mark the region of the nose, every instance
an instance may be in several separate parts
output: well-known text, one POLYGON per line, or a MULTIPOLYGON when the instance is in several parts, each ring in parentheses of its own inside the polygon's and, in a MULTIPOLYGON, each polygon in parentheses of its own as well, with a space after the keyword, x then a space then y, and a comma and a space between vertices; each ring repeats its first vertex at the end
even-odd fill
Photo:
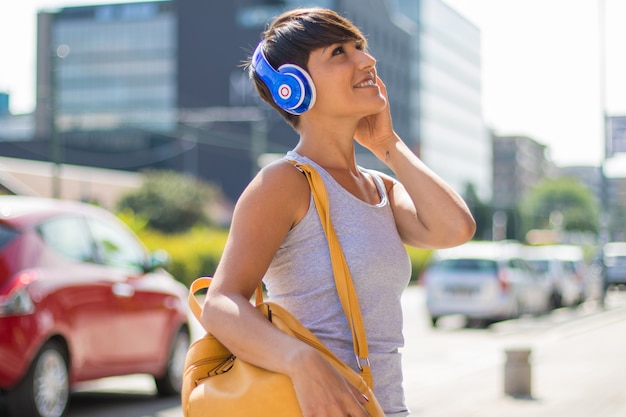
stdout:
POLYGON ((363 51, 359 51, 358 57, 359 67, 362 69, 367 69, 375 67, 377 61, 372 55, 367 52, 363 51))
POLYGON ((366 52, 364 52, 365 56, 366 67, 368 68, 371 67, 375 67, 376 65, 376 58, 373 57, 373 56, 366 52))

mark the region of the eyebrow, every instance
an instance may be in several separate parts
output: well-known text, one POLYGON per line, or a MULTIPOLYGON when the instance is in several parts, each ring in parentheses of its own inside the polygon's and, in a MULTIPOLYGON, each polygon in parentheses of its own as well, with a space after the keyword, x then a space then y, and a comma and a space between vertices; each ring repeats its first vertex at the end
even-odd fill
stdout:
POLYGON ((334 43, 329 44, 322 48, 324 53, 327 49, 336 45, 340 45, 342 46, 350 41, 349 39, 344 39, 346 40, 341 40, 333 42, 334 43))
POLYGON ((356 44, 354 45, 361 46, 365 46, 366 42, 362 39, 360 38, 356 38, 346 37, 339 40, 333 42, 323 47, 321 47, 323 55, 325 52, 326 54, 327 49, 336 45, 340 45, 342 46, 346 44, 352 42, 356 44))

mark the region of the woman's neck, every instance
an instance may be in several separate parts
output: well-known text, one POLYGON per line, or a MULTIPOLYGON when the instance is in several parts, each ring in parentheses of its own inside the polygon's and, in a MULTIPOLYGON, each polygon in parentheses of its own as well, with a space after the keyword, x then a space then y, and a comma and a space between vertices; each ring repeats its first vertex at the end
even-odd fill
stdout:
POLYGON ((356 166, 354 133, 356 125, 341 123, 312 123, 309 121, 300 127, 300 139, 294 151, 313 160, 321 166, 325 168, 357 172, 356 166))

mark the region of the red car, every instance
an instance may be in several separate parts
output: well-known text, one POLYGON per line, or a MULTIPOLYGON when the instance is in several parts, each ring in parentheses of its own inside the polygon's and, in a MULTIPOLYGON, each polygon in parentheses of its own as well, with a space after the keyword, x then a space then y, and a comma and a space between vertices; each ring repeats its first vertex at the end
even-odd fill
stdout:
POLYGON ((190 344, 190 331, 186 304, 187 288, 162 269, 167 257, 149 253, 133 233, 113 215, 105 210, 85 203, 17 196, 0 196, 0 394, 14 417, 61 417, 67 409, 72 383, 105 377, 142 373, 154 376, 158 393, 162 395, 178 395, 181 387, 184 358, 190 344))

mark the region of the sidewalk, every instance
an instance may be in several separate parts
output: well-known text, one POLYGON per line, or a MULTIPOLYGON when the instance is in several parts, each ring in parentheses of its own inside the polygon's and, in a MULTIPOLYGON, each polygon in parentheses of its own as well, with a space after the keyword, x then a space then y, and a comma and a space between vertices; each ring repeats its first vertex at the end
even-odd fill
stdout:
MULTIPOLYGON (((412 411, 411 417, 626 417, 626 294, 616 303, 603 312, 592 306, 574 320, 560 321, 554 326, 548 323, 539 332, 515 331, 518 321, 493 329, 494 335, 486 337, 483 330, 463 332, 437 330, 439 343, 426 343, 427 333, 430 325, 425 316, 419 316, 420 294, 410 290, 406 295, 406 315, 413 357, 404 352, 407 367, 405 377, 407 403, 412 411), (531 397, 527 399, 512 398, 504 394, 504 347, 525 346, 532 348, 530 360, 532 371, 531 397), (441 356, 453 359, 441 366, 441 356)), ((179 403, 159 403, 152 396, 155 392, 153 379, 145 374, 126 377, 115 377, 81 384, 82 389, 91 392, 110 394, 100 405, 74 403, 67 417, 101 416, 151 417, 183 417, 179 403), (127 400, 137 394, 135 402, 127 400)), ((536 327, 536 320, 531 318, 530 325, 536 327)))
POLYGON ((504 394, 504 354, 500 363, 487 366, 442 385, 425 389, 420 392, 407 392, 407 402, 412 410, 412 417, 583 417, 626 417, 626 308, 621 307, 584 318, 580 321, 563 326, 558 331, 532 346, 531 362, 531 397, 527 399, 515 399, 504 394))

